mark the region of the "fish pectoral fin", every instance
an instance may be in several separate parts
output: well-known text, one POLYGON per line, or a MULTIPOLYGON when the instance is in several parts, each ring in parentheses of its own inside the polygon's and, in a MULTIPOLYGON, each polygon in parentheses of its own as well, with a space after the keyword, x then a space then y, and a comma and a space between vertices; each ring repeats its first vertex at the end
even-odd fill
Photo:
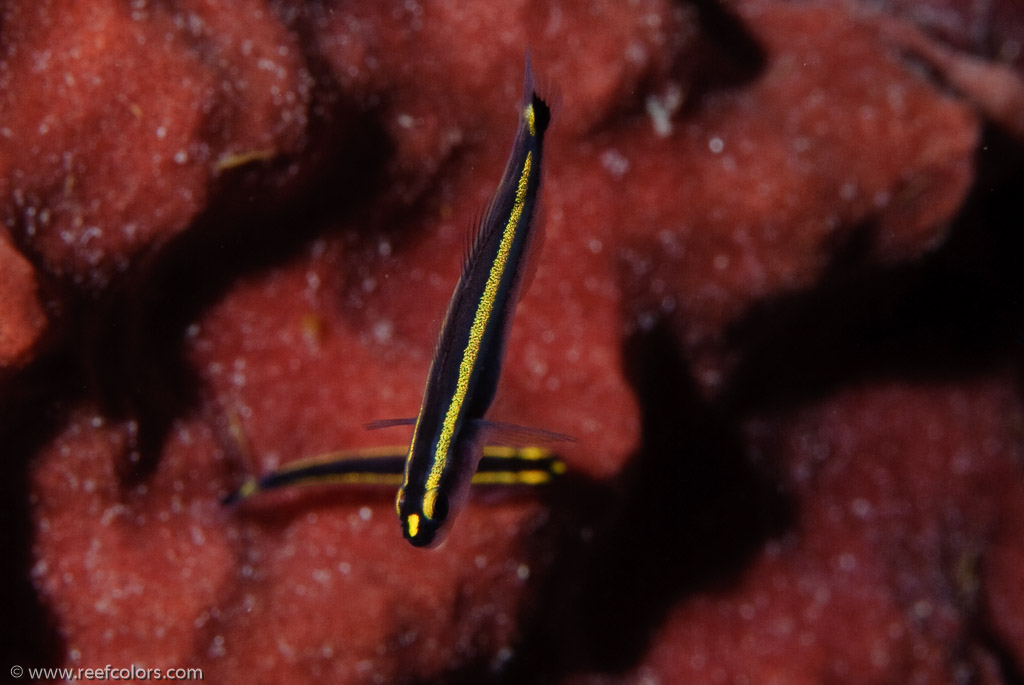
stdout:
POLYGON ((386 428, 401 426, 414 426, 417 420, 416 416, 411 418, 398 418, 377 420, 366 423, 362 426, 367 430, 376 430, 386 428))
POLYGON ((569 435, 537 428, 473 418, 471 421, 479 431, 487 444, 492 444, 514 446, 521 446, 534 443, 575 442, 575 438, 569 435))

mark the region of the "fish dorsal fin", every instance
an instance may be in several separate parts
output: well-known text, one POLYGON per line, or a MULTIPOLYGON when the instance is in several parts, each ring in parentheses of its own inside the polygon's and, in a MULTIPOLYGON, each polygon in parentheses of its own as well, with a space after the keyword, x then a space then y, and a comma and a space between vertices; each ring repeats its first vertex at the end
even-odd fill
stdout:
POLYGON ((485 227, 493 223, 492 216, 496 210, 494 206, 496 194, 492 194, 491 199, 474 213, 473 217, 465 232, 461 275, 459 281, 464 281, 470 274, 476 261, 479 257, 488 236, 485 227))

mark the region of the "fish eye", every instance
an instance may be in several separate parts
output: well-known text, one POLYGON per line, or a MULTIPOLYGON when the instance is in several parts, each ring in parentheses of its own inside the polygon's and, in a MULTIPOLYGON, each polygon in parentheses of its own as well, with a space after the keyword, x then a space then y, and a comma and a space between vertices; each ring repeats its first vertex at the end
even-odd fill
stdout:
POLYGON ((399 490, 396 496, 396 503, 395 501, 396 512, 401 519, 403 509, 405 505, 405 493, 404 488, 399 490))
POLYGON ((447 496, 442 493, 438 493, 435 504, 435 512, 434 521, 444 521, 447 519, 449 512, 449 501, 447 496))
POLYGON ((449 511, 449 502, 447 496, 438 488, 430 488, 425 492, 423 500, 423 512, 427 518, 435 522, 443 522, 447 518, 449 511))

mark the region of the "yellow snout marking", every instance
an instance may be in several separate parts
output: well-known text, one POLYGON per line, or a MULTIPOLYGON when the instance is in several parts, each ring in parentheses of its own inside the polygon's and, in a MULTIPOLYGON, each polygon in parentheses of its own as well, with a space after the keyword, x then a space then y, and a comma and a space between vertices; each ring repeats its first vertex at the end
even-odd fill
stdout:
POLYGON ((407 526, 409 537, 414 538, 418 535, 420 519, 418 514, 409 514, 407 521, 407 526))

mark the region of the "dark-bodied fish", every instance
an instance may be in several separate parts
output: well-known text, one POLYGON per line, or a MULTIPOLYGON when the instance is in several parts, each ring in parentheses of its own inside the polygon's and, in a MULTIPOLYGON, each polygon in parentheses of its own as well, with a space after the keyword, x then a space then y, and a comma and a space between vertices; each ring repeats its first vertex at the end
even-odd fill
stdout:
MULTIPOLYGON (((398 486, 402 483, 407 451, 405 447, 380 447, 334 452, 290 463, 259 478, 252 478, 223 500, 224 505, 233 504, 263 492, 294 486, 341 485, 380 486, 398 486)), ((518 447, 495 445, 483 447, 483 454, 478 468, 472 479, 472 485, 529 486, 543 485, 565 472, 565 465, 553 452, 543 447, 531 446, 518 447)))
POLYGON ((508 337, 528 262, 540 241, 535 220, 539 198, 543 144, 552 113, 548 104, 536 91, 527 58, 524 92, 514 144, 500 183, 482 219, 447 310, 429 372, 396 503, 404 535, 415 547, 437 544, 465 498, 472 477, 477 467, 488 431, 484 417, 494 397, 508 337))

